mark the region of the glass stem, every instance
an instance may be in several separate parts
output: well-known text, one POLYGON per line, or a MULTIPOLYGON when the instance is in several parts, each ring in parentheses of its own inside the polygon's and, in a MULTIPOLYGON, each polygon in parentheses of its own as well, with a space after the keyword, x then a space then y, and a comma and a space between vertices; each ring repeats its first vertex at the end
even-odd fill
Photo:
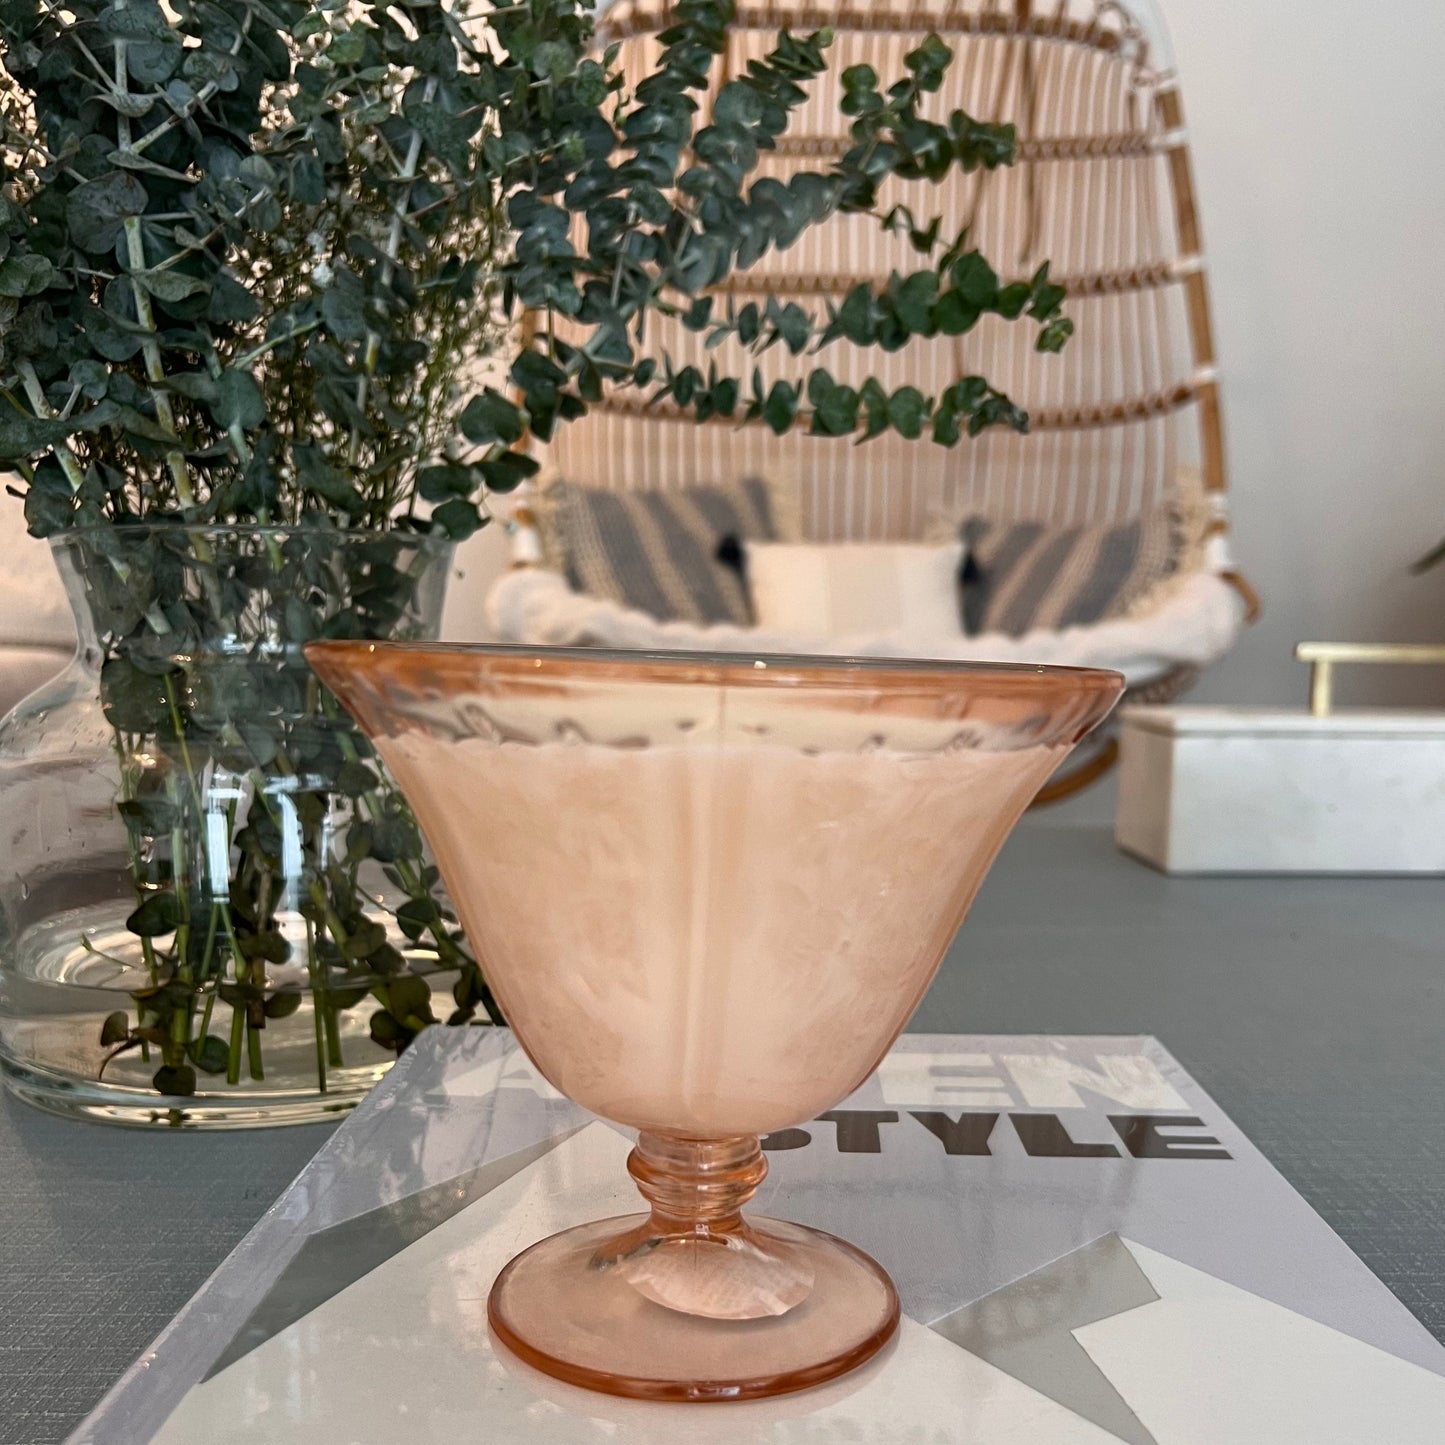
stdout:
POLYGON ((627 1167, 651 1209, 650 1217, 607 1242, 592 1257, 593 1268, 615 1271, 645 1298, 685 1315, 735 1320, 782 1316, 808 1298, 815 1283, 807 1253, 774 1234, 756 1228, 741 1214, 769 1170, 757 1136, 699 1139, 642 1131, 627 1167))
POLYGON ((628 1170, 651 1208, 654 1228, 664 1234, 728 1233, 742 1227, 741 1209, 751 1199, 769 1170, 757 1136, 739 1136, 722 1139, 694 1139, 642 1131, 628 1161, 628 1170))

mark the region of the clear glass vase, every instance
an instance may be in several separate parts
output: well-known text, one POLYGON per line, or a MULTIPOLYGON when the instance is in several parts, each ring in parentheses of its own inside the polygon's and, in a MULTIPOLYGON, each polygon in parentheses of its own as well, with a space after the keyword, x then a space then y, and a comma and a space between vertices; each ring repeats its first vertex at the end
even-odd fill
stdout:
POLYGON ((365 739, 307 667, 299 648, 314 638, 425 638, 436 634, 450 557, 448 545, 406 533, 141 525, 65 534, 53 543, 75 614, 80 646, 69 668, 0 721, 0 1064, 11 1091, 49 1109, 133 1124, 233 1126, 307 1121, 351 1107, 427 1023, 487 1016, 491 1005, 409 810, 365 739))

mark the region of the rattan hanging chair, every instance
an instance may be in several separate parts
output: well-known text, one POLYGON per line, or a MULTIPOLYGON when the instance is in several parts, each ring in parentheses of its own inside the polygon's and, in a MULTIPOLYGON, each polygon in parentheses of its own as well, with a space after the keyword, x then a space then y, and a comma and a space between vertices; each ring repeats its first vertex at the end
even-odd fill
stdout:
MULTIPOLYGON (((909 382, 930 394, 962 375, 980 371, 1029 410, 1028 435, 994 430, 952 449, 887 437, 859 445, 720 420, 701 426, 631 394, 609 396, 585 419, 561 430, 545 461, 559 474, 596 486, 625 489, 671 488, 747 475, 787 476, 796 489, 803 537, 819 541, 921 540, 944 517, 1042 521, 1058 527, 1123 522, 1170 503, 1199 517, 1199 545, 1184 564, 1235 592, 1236 626, 1257 612, 1257 598, 1226 558, 1226 470, 1207 287, 1180 92, 1161 28, 1113 0, 956 0, 930 7, 880 0, 828 9, 796 2, 753 6, 742 0, 715 86, 767 52, 781 28, 835 30, 828 71, 759 176, 824 166, 848 144, 839 77, 846 66, 867 62, 886 80, 903 72, 903 56, 934 31, 956 51, 937 105, 1017 126, 1017 162, 1007 170, 952 175, 940 186, 896 184, 880 201, 943 217, 946 233, 969 224, 973 241, 1009 279, 1027 277, 1047 258, 1077 332, 1060 356, 1036 354, 1034 329, 989 317, 963 338, 917 341, 892 355, 832 347, 827 364, 854 385, 872 373, 891 389, 909 382)), ((871 217, 838 216, 723 286, 739 302, 773 296, 821 305, 865 279, 879 285, 912 261, 906 239, 885 233, 871 217)), ((600 21, 600 40, 620 43, 622 71, 640 76, 654 63, 670 8, 659 0, 623 0, 600 21)), ((727 347, 703 354, 701 337, 659 319, 649 330, 649 351, 747 376, 754 361, 727 347)), ((1165 701, 1193 682, 1199 663, 1163 656, 1132 688, 1134 697, 1165 701)), ((1104 771, 1114 756, 1108 740, 1050 790, 1065 793, 1104 771)), ((521 556, 536 559, 522 508, 521 556)), ((789 357, 778 355, 774 369, 790 373, 789 357)))

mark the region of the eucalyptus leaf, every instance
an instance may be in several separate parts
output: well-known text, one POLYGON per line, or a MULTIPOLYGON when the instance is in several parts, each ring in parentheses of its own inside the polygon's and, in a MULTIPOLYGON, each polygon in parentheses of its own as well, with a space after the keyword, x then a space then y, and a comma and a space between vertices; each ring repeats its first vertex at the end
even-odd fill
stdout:
POLYGON ((163 796, 128 798, 117 803, 117 809, 129 830, 142 836, 155 837, 165 834, 175 825, 179 815, 175 804, 163 796))
POLYGON ((535 74, 558 83, 565 81, 570 77, 577 63, 577 55, 570 45, 562 41, 549 41, 541 42, 532 50, 530 65, 535 74))
POLYGON ((208 291, 208 284, 199 278, 187 275, 175 270, 154 270, 137 274, 137 279, 150 295, 164 302, 177 302, 208 291))
POLYGON ((24 253, 6 258, 0 264, 0 296, 22 298, 37 295, 49 287, 59 274, 53 264, 46 257, 33 253, 24 253))
POLYGON ((217 421, 223 427, 239 426, 243 429, 251 429, 262 425, 267 415, 265 399, 260 387, 251 373, 232 367, 222 372, 215 382, 216 399, 215 410, 217 421))
POLYGON ((175 895, 169 892, 155 893, 141 903, 126 919, 125 926, 129 931, 142 937, 153 938, 173 932, 179 922, 180 914, 178 902, 175 895))
POLYGON ((110 1047, 123 1042, 129 1037, 130 1023, 129 1016, 123 1011, 116 1011, 109 1014, 103 1022, 100 1038, 100 1043, 103 1048, 110 1047))
POLYGON ((520 407, 491 387, 469 400, 458 421, 463 434, 471 441, 480 445, 495 443, 512 445, 521 439, 525 427, 520 407))
POLYGON ((404 1020, 414 1018, 430 1021, 431 988, 426 980, 413 975, 406 975, 391 980, 385 988, 389 1009, 393 1016, 404 1020))
POLYGON ((347 66, 356 64, 364 57, 366 46, 366 38, 364 33, 358 26, 351 29, 335 33, 327 49, 327 56, 336 66, 347 66))
POLYGON ((149 200, 147 189, 136 176, 126 171, 116 170, 100 178, 82 183, 71 192, 66 202, 65 217, 71 241, 81 250, 94 253, 104 253, 113 250, 127 218, 139 216, 146 210, 149 200))
POLYGON ((941 333, 948 336, 956 336, 966 333, 976 325, 982 313, 981 309, 968 301, 963 292, 951 288, 940 297, 933 309, 933 322, 941 333))
POLYGON ((505 493, 513 490, 523 482, 536 475, 540 470, 540 463, 534 458, 519 452, 508 451, 484 459, 479 465, 481 472, 491 490, 505 493))
POLYGON ((403 1042, 405 1030, 390 1012, 380 1009, 369 1021, 369 1033, 372 1040, 382 1047, 396 1047, 403 1042))
POLYGON ((186 1063, 178 1065, 165 1065, 158 1069, 153 1078, 153 1086, 160 1095, 188 1097, 195 1095, 197 1083, 195 1069, 186 1063))
POLYGON ((247 288, 226 272, 218 272, 213 279, 208 300, 206 314, 208 320, 217 323, 245 322, 256 319, 260 313, 260 304, 247 288))
POLYGON ((71 433, 79 428, 57 420, 37 418, 0 403, 0 459, 18 459, 44 453, 50 448, 63 442, 71 433))
POLYGON ((171 390, 194 400, 212 404, 216 403, 220 394, 220 386, 217 380, 204 371, 175 373, 167 377, 167 385, 171 390))
POLYGON ((267 1018, 273 1020, 280 1020, 290 1017, 300 1010, 304 996, 297 990, 273 993, 264 1003, 264 1011, 267 1018))
POLYGON ((423 500, 438 503, 457 497, 469 497, 479 484, 479 477, 472 467, 457 463, 445 463, 424 467, 419 474, 418 491, 423 500))
POLYGON ((229 1050, 225 1041, 216 1035, 207 1035, 192 1046, 191 1058, 196 1068, 208 1074, 217 1075, 225 1073, 229 1058, 229 1050))
POLYGON ((954 264, 949 274, 952 286, 966 302, 981 309, 997 300, 999 288, 998 278, 991 265, 977 252, 970 252, 954 264))
POLYGON ((480 529, 483 519, 475 504, 460 498, 453 498, 438 506, 432 514, 433 522, 440 527, 445 535, 457 541, 463 541, 480 529))

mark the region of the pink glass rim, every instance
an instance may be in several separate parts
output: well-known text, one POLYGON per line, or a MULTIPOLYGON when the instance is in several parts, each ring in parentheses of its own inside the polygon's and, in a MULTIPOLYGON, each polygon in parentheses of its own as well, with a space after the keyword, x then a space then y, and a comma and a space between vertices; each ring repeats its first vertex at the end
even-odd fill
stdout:
POLYGON ((427 664, 472 659, 488 661, 487 674, 510 682, 530 679, 612 682, 627 680, 736 687, 793 685, 906 691, 970 681, 1000 691, 1028 690, 1052 683, 1077 695, 1094 693, 1112 700, 1124 687, 1123 675, 1109 670, 1048 665, 923 659, 670 651, 634 651, 499 644, 387 642, 324 640, 305 645, 308 660, 330 659, 344 667, 361 654, 391 654, 427 664))

